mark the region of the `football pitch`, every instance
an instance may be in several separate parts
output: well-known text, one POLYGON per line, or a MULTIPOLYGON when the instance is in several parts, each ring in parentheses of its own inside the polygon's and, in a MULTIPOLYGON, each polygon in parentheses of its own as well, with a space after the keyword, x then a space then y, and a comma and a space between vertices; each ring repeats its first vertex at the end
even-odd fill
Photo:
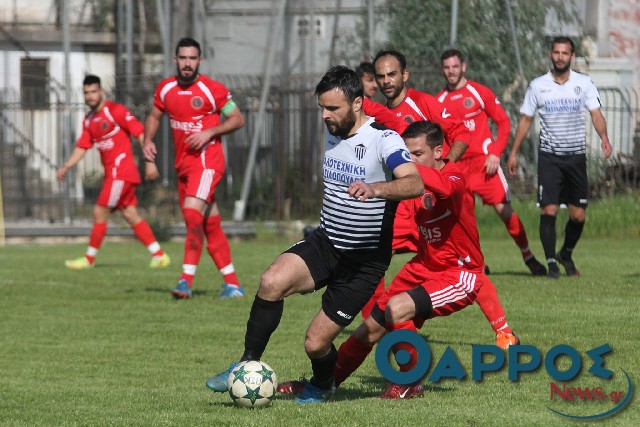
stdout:
MULTIPOLYGON (((600 387, 606 397, 611 392, 629 392, 624 371, 630 375, 634 390, 640 379, 638 292, 640 279, 639 240, 584 237, 574 256, 583 277, 554 280, 530 277, 510 239, 484 239, 483 248, 510 324, 523 343, 537 348, 543 357, 554 347, 564 343, 579 351, 583 367, 572 382, 557 381, 548 374, 543 361, 539 369, 521 374, 518 381, 509 381, 509 367, 485 374, 482 381, 472 381, 472 344, 494 344, 494 333, 476 305, 451 316, 427 321, 421 333, 430 345, 432 360, 427 379, 449 346, 467 373, 464 379, 425 380, 425 397, 402 401, 383 401, 377 397, 386 384, 376 368, 374 355, 340 387, 330 402, 320 405, 295 405, 289 397, 278 395, 269 409, 251 410, 235 407, 227 394, 213 394, 203 384, 208 377, 226 368, 242 354, 245 325, 261 273, 292 239, 258 236, 256 240, 232 242, 234 264, 248 295, 240 300, 217 300, 221 278, 207 254, 203 254, 195 284, 194 299, 175 302, 169 293, 179 275, 183 246, 178 242, 163 244, 174 264, 163 270, 148 270, 148 252, 138 243, 104 243, 94 270, 70 271, 64 268, 63 260, 82 255, 85 244, 23 245, 0 247, 0 424, 25 426, 106 425, 323 426, 426 426, 430 425, 529 426, 574 425, 576 421, 553 413, 550 408, 569 415, 587 416, 606 412, 618 404, 608 399, 564 400, 550 391, 552 382, 560 389, 600 387), (612 348, 603 365, 614 373, 607 381, 589 372, 593 360, 585 352, 608 343, 612 348)), ((310 365, 303 348, 305 329, 320 306, 320 293, 286 299, 283 318, 262 359, 273 367, 280 381, 311 375, 310 365)), ((640 412, 633 396, 625 408, 604 420, 605 425, 640 426, 640 412)), ((387 275, 387 284, 409 256, 396 256, 387 275)), ((535 254, 542 253, 534 228, 529 234, 535 254)), ((358 317, 335 344, 343 342, 361 321, 358 317)), ((568 357, 560 357, 557 366, 564 371, 570 366, 568 357)))

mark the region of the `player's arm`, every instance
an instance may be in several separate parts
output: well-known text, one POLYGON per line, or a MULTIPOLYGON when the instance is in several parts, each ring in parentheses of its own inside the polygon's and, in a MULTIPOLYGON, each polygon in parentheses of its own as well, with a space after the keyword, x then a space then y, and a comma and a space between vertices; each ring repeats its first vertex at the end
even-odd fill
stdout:
POLYGON ((455 175, 444 175, 434 168, 418 165, 417 166, 418 170, 424 183, 424 187, 428 190, 432 192, 439 198, 446 198, 458 193, 465 191, 466 182, 463 177, 455 175))
POLYGON ((488 155, 485 164, 485 170, 488 175, 494 175, 500 166, 500 158, 508 143, 511 127, 510 119, 502 106, 493 92, 487 88, 486 90, 481 93, 485 107, 485 111, 489 117, 497 125, 497 135, 494 142, 488 145, 488 155))
POLYGON ((143 142, 142 146, 142 150, 145 161, 154 162, 157 154, 157 150, 154 141, 153 141, 159 128, 160 122, 163 112, 154 105, 150 113, 145 122, 144 129, 145 129, 143 142))
POLYGON ((73 168, 81 159, 85 156, 87 149, 78 147, 76 146, 70 156, 64 164, 57 170, 56 174, 58 181, 63 181, 65 176, 69 169, 73 168))
POLYGON ((509 156, 507 163, 507 167, 510 175, 516 175, 517 167, 518 165, 517 154, 526 136, 529 131, 532 121, 533 117, 528 115, 522 114, 519 120, 515 133, 513 145, 511 150, 509 156))
POLYGON ((463 121, 450 112, 446 110, 444 106, 433 97, 427 98, 426 96, 420 99, 421 111, 428 111, 427 119, 440 124, 445 134, 447 141, 451 141, 451 147, 446 157, 455 162, 461 158, 467 149, 471 140, 471 136, 463 121))
POLYGON ((609 141, 607 130, 606 121, 600 109, 599 108, 592 110, 591 109, 590 113, 593 125, 601 140, 601 148, 605 159, 609 158, 612 153, 612 147, 609 141))
POLYGON ((371 198, 379 198, 391 200, 401 200, 408 199, 420 196, 424 191, 424 185, 415 164, 409 161, 396 166, 393 170, 394 180, 383 182, 366 183, 362 181, 357 181, 349 185, 348 191, 350 196, 361 201, 371 198))
POLYGON ((225 118, 226 119, 219 124, 202 130, 202 131, 191 134, 185 139, 185 143, 192 149, 197 150, 201 148, 207 143, 215 138, 228 134, 244 126, 244 116, 233 100, 229 99, 220 111, 225 118))
POLYGON ((398 117, 385 106, 377 102, 369 100, 368 98, 364 97, 363 102, 363 110, 366 115, 375 119, 379 123, 396 132, 401 135, 408 126, 410 124, 398 117))

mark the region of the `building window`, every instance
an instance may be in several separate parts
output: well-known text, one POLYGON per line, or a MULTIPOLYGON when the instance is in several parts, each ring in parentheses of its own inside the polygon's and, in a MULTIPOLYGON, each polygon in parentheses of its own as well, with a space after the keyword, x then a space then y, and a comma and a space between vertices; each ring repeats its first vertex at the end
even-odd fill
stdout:
POLYGON ((325 34, 325 20, 323 16, 315 16, 313 26, 310 25, 311 18, 308 14, 307 16, 300 16, 296 17, 296 29, 298 38, 302 39, 309 38, 312 33, 313 33, 316 39, 320 39, 324 38, 325 34))
POLYGON ((22 108, 27 109, 48 109, 50 100, 49 89, 49 59, 21 58, 21 100, 22 108))

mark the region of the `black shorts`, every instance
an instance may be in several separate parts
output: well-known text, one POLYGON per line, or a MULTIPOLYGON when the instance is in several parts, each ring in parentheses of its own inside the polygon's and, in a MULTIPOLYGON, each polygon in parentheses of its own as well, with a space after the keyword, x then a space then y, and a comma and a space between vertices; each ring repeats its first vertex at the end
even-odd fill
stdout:
POLYGON ((562 156, 540 152, 538 162, 538 202, 541 206, 550 205, 569 204, 580 207, 586 208, 588 204, 589 188, 586 165, 586 154, 562 156))
POLYGON ((322 299, 322 308, 326 315, 337 324, 343 327, 347 327, 370 299, 389 265, 391 257, 391 251, 373 250, 337 250, 322 229, 318 228, 305 239, 289 248, 285 253, 292 253, 301 257, 308 267, 315 284, 315 291, 327 287, 322 299))

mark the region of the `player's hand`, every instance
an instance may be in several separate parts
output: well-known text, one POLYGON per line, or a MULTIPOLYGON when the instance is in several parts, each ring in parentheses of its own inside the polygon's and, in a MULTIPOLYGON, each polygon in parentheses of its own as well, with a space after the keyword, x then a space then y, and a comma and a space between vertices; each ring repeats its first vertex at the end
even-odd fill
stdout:
POLYGON ((490 176, 494 175, 497 171, 500 166, 500 158, 494 154, 489 154, 485 162, 485 166, 486 174, 490 176))
POLYGON ((157 150, 154 142, 152 141, 145 141, 143 146, 142 149, 143 156, 145 160, 146 161, 150 162, 154 162, 157 154, 157 150))
POLYGON ((603 153, 604 159, 608 159, 611 156, 612 152, 612 145, 607 141, 602 141, 601 144, 601 148, 603 153))
POLYGON ((507 161, 507 168, 510 175, 515 176, 517 171, 518 161, 515 153, 511 153, 507 161))
POLYGON ((160 176, 159 173, 157 166, 154 162, 145 161, 145 180, 151 181, 156 179, 160 176))
POLYGON ((58 169, 57 168, 56 175, 58 181, 63 182, 67 171, 67 170, 64 166, 58 169))
POLYGON ((366 183, 362 181, 356 181, 349 185, 348 192, 349 196, 357 200, 364 201, 370 198, 375 198, 375 191, 372 185, 366 183))
POLYGON ((193 133, 186 138, 185 142, 190 149, 195 150, 199 150, 212 139, 213 135, 213 131, 209 129, 206 129, 199 132, 193 133))

